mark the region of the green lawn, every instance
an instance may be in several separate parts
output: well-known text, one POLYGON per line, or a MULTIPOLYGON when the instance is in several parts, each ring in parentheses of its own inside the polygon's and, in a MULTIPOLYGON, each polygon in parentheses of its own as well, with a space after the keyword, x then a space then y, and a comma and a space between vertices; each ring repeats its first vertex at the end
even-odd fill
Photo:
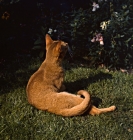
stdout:
POLYGON ((116 71, 117 72, 107 72, 103 69, 98 69, 98 70, 85 67, 81 67, 76 65, 76 64, 70 67, 69 64, 64 65, 66 70, 65 84, 68 92, 76 93, 80 89, 84 89, 88 90, 93 97, 95 97, 102 99, 102 101, 98 107, 107 107, 111 105, 116 105, 117 109, 116 111, 100 115, 101 116, 89 116, 65 117, 59 116, 46 112, 40 111, 28 104, 26 97, 25 87, 30 76, 39 66, 41 62, 37 59, 24 58, 20 60, 16 60, 9 65, 8 63, 3 68, 0 73, 0 140, 133 140, 133 75, 130 75, 116 71))

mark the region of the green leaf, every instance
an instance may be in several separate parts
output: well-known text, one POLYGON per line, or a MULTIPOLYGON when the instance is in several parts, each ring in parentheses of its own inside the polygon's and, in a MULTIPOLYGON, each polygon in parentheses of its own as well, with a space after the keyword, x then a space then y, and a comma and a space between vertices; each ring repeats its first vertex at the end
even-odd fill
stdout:
POLYGON ((39 55, 39 56, 41 59, 44 55, 44 51, 41 51, 39 55))
POLYGON ((111 48, 114 48, 114 45, 112 43, 111 48))
POLYGON ((70 24, 71 27, 75 27, 75 24, 70 24))
POLYGON ((36 45, 38 46, 34 46, 32 49, 36 50, 37 49, 41 49, 41 45, 36 45))
POLYGON ((44 28, 42 25, 41 30, 42 34, 45 36, 47 28, 44 28))
POLYGON ((45 42, 40 38, 38 39, 34 42, 34 46, 35 45, 43 44, 45 42))
POLYGON ((118 41, 119 46, 121 46, 121 41, 118 41))
POLYGON ((129 10, 127 10, 124 14, 125 17, 129 12, 129 10))
POLYGON ((129 39, 124 42, 128 43, 131 39, 130 37, 129 39))
POLYGON ((129 20, 129 16, 128 15, 125 19, 127 22, 129 20))
POLYGON ((125 9, 127 8, 127 5, 123 5, 122 8, 125 9))
POLYGON ((125 36, 123 35, 121 35, 121 38, 125 36))
POLYGON ((120 38, 122 36, 119 34, 118 33, 117 38, 120 38))
POLYGON ((83 35, 83 32, 77 32, 78 35, 83 35))

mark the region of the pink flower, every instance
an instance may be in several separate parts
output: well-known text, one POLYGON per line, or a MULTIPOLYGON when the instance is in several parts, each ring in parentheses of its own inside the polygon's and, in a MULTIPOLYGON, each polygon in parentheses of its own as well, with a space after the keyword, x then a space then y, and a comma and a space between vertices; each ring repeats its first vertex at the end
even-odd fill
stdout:
POLYGON ((101 33, 97 33, 95 37, 92 37, 94 38, 90 41, 93 42, 100 42, 100 45, 104 45, 103 38, 102 34, 101 33))
POLYGON ((93 6, 92 4, 93 8, 92 10, 93 12, 96 11, 99 7, 99 5, 95 3, 97 2, 93 2, 93 6))
POLYGON ((94 38, 90 41, 92 42, 96 42, 96 37, 92 37, 94 38))

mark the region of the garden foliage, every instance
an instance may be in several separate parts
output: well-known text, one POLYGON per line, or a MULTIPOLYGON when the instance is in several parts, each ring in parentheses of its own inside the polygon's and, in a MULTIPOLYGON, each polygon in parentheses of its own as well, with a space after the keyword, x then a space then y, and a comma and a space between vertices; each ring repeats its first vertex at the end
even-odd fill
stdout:
POLYGON ((8 6, 12 10, 6 11, 9 12, 9 20, 6 13, 6 18, 2 17, 4 12, 7 6, 7 1, 5 6, 3 1, 1 11, 1 28, 3 32, 0 36, 2 37, 2 42, 1 53, 4 47, 5 54, 12 51, 14 53, 18 49, 20 53, 26 47, 28 48, 34 45, 32 51, 41 57, 45 57, 45 45, 44 38, 46 33, 49 33, 53 38, 57 39, 61 39, 69 43, 70 47, 73 52, 73 59, 84 58, 88 60, 88 63, 94 66, 99 66, 101 63, 108 67, 123 68, 132 68, 133 58, 133 29, 132 25, 133 21, 133 4, 132 0, 122 1, 124 0, 106 0, 88 1, 84 0, 80 3, 74 0, 70 1, 61 0, 53 1, 55 2, 44 0, 46 1, 41 0, 33 1, 33 6, 31 3, 24 0, 16 1, 12 1, 8 6), (100 38, 97 41, 91 40, 100 33, 102 38, 100 38), (17 48, 10 45, 14 40, 14 43, 17 39, 17 48), (100 43, 101 39, 102 39, 103 43, 100 43), (20 19, 19 15, 23 16, 20 19), (7 30, 4 29, 9 29, 9 33, 7 30), (4 4, 4 10, 2 9, 4 4), (25 43, 29 42, 28 45, 25 43), (21 9, 22 13, 19 9, 21 9))

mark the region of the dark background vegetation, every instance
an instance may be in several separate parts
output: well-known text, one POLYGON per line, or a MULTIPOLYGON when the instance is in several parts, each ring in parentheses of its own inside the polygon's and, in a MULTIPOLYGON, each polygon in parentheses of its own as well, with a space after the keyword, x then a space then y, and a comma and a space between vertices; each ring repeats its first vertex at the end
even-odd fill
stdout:
POLYGON ((61 39, 68 42, 73 52, 73 60, 81 58, 85 61, 90 65, 94 66, 98 66, 102 64, 109 67, 118 68, 125 68, 129 69, 132 68, 133 57, 133 25, 132 27, 133 19, 133 4, 132 0, 122 1, 124 0, 103 0, 100 2, 96 1, 99 5, 101 7, 94 12, 92 10, 92 5, 93 1, 81 0, 83 1, 69 0, 17 0, 0 0, 0 66, 2 67, 8 62, 15 59, 19 59, 22 57, 27 57, 38 56, 41 58, 45 58, 45 35, 50 28, 58 30, 55 34, 54 32, 50 35, 55 39, 61 39), (104 41, 104 45, 100 47, 99 42, 93 43, 90 41, 97 32, 103 34, 104 41), (100 23, 104 21, 105 22, 110 21, 105 31, 100 28, 100 23), (117 12, 117 14, 114 13, 117 12))

